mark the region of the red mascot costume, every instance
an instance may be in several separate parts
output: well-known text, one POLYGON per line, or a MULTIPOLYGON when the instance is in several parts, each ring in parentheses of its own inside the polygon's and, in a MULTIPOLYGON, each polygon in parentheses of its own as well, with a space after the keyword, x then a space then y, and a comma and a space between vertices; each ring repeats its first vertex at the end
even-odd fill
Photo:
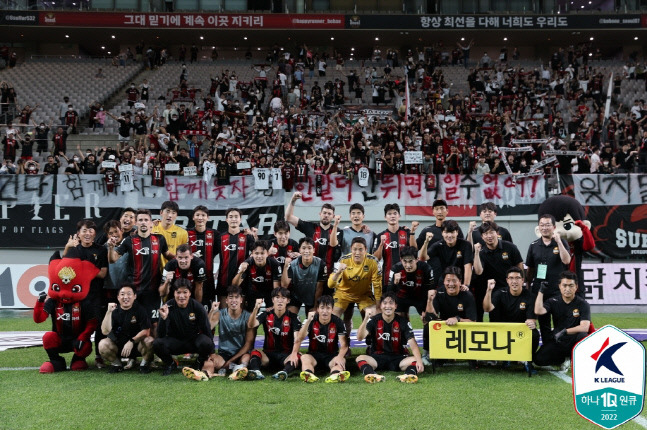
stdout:
POLYGON ((43 345, 50 359, 40 366, 40 373, 51 373, 66 370, 66 361, 59 353, 74 352, 70 366, 70 370, 84 370, 88 368, 85 358, 91 353, 92 349, 90 338, 97 326, 97 321, 93 307, 89 301, 85 300, 90 290, 90 283, 100 270, 90 262, 74 258, 62 258, 56 253, 50 261, 48 271, 50 286, 47 294, 41 293, 34 308, 33 318, 36 323, 43 323, 50 315, 52 319, 52 331, 46 332, 43 337, 43 345))

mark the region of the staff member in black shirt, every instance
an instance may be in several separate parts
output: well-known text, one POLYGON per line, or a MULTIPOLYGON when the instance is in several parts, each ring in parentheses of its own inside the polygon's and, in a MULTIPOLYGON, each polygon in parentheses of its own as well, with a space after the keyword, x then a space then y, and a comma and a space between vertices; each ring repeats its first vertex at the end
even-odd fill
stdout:
MULTIPOLYGON (((484 248, 480 243, 474 243, 474 273, 482 279, 494 279, 496 283, 494 291, 507 288, 506 277, 506 271, 511 267, 516 266, 523 270, 523 260, 517 246, 512 243, 498 238, 498 226, 493 222, 486 221, 478 228, 486 245, 484 248)), ((477 308, 479 313, 479 321, 482 321, 483 310, 482 305, 487 285, 478 284, 474 292, 477 304, 477 308)), ((490 314, 490 321, 497 321, 496 312, 490 314)))
MULTIPOLYGON (((571 259, 568 242, 561 238, 555 227, 556 221, 553 215, 545 214, 539 218, 537 230, 540 234, 540 238, 532 242, 529 246, 526 261, 528 268, 526 279, 531 291, 536 294, 539 290, 542 282, 547 284, 544 292, 544 301, 560 295, 559 286, 559 277, 561 272, 568 269, 571 259)), ((546 315, 538 318, 542 338, 546 339, 551 336, 550 316, 546 315)))
POLYGON ((154 352, 164 363, 163 376, 170 375, 178 367, 170 355, 189 352, 198 354, 194 369, 201 369, 208 356, 215 352, 213 336, 207 314, 201 303, 191 297, 191 285, 189 280, 185 278, 180 278, 175 281, 172 290, 174 298, 165 303, 159 310, 160 322, 158 328, 158 336, 153 343, 154 352))
POLYGON ((466 240, 459 238, 459 234, 460 228, 455 220, 445 220, 442 225, 442 240, 436 242, 427 249, 430 238, 428 235, 420 251, 420 260, 428 260, 434 271, 434 275, 435 279, 439 279, 444 270, 450 266, 456 266, 462 269, 463 273, 463 285, 470 285, 472 277, 472 272, 473 254, 472 245, 466 240))
MULTIPOLYGON (((136 302, 136 295, 133 285, 125 285, 120 288, 117 298, 118 303, 109 303, 105 317, 101 325, 102 332, 106 337, 99 342, 99 350, 104 361, 112 363, 109 373, 118 373, 125 369, 121 363, 121 357, 133 359, 139 355, 143 356, 140 366, 140 373, 150 373, 149 365, 153 357, 153 339, 150 335, 151 324, 146 309, 136 302)), ((131 367, 134 362, 129 362, 131 367)))
MULTIPOLYGON (((488 279, 488 285, 485 297, 483 301, 483 307, 486 312, 491 312, 495 309, 498 309, 499 322, 508 323, 524 323, 531 329, 532 337, 532 348, 533 358, 539 344, 539 334, 537 330, 536 317, 534 311, 535 295, 527 289, 523 289, 523 272, 520 268, 513 266, 508 269, 506 278, 509 289, 502 289, 492 295, 496 282, 492 279, 488 279)), ((532 367, 532 362, 524 363, 526 370, 529 374, 536 373, 532 367)))
POLYGON ((563 363, 562 370, 567 370, 570 366, 570 357, 574 346, 588 335, 590 324, 590 306, 585 300, 576 295, 578 284, 577 276, 569 271, 563 271, 560 276, 559 287, 561 295, 550 299, 544 302, 542 288, 538 293, 535 303, 535 315, 548 315, 552 316, 554 328, 553 330, 554 336, 548 339, 544 339, 542 346, 537 353, 533 363, 540 366, 551 365, 559 365, 563 363))

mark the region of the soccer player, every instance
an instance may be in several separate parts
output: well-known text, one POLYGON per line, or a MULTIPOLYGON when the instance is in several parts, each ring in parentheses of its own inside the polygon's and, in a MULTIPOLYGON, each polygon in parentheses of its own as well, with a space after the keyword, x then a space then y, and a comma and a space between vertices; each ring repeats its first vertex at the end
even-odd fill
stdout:
POLYGON ((380 241, 378 248, 373 254, 377 260, 383 259, 383 264, 382 269, 383 273, 383 277, 382 281, 383 285, 388 285, 391 268, 400 261, 400 249, 406 246, 413 246, 417 248, 415 237, 415 231, 420 222, 413 221, 410 229, 406 227, 401 227, 399 222, 401 216, 399 204, 386 204, 384 208, 385 219, 388 225, 387 229, 377 235, 380 241))
POLYGON ((188 243, 188 235, 186 230, 180 227, 175 224, 179 211, 179 207, 177 203, 172 201, 166 201, 162 204, 160 213, 161 217, 161 222, 156 222, 151 233, 162 235, 165 239, 170 252, 174 256, 170 258, 162 257, 162 264, 165 265, 170 259, 174 257, 177 251, 177 246, 188 243))
POLYGON ((380 306, 381 313, 374 315, 374 309, 367 310, 364 318, 357 332, 357 341, 365 340, 369 348, 368 354, 359 355, 356 360, 358 366, 363 375, 366 382, 370 383, 383 382, 385 377, 376 373, 377 370, 404 371, 404 374, 398 375, 397 379, 401 382, 414 383, 418 381, 418 373, 424 371, 424 367, 419 349, 415 339, 412 327, 408 321, 395 313, 397 307, 395 293, 389 292, 383 296, 380 306), (413 356, 408 356, 407 344, 411 350, 413 356))
MULTIPOLYGON (((376 303, 380 301, 382 294, 382 277, 377 258, 367 253, 367 245, 364 238, 358 237, 352 240, 351 253, 340 258, 336 271, 328 279, 329 288, 334 288, 334 305, 333 313, 340 318, 349 305, 357 304, 362 313, 368 308, 375 310, 376 303)), ((345 321, 348 333, 350 328, 349 321, 345 321)))
POLYGON ((206 309, 210 309, 211 305, 216 299, 214 268, 214 260, 216 253, 217 245, 220 241, 220 234, 217 230, 206 228, 209 221, 209 216, 208 207, 199 205, 194 208, 192 218, 195 226, 187 231, 189 243, 189 245, 194 256, 199 257, 204 261, 206 270, 206 279, 203 283, 202 302, 206 309))
MULTIPOLYGON (((479 231, 486 245, 484 248, 480 243, 474 243, 474 273, 482 279, 488 280, 493 278, 496 282, 495 291, 499 289, 504 289, 507 287, 506 278, 507 269, 513 266, 517 266, 522 270, 524 269, 523 260, 517 246, 512 243, 498 238, 498 226, 495 222, 486 221, 479 227, 479 231)), ((474 289, 474 294, 477 305, 477 313, 478 321, 483 321, 483 311, 482 304, 487 284, 478 283, 474 289)), ((497 321, 496 311, 490 313, 490 321, 497 321)))
POLYGON ((207 314, 201 303, 191 297, 191 286, 189 280, 184 278, 179 278, 174 283, 171 292, 174 298, 165 303, 159 310, 160 322, 158 330, 158 336, 153 343, 154 352, 164 363, 163 376, 171 375, 177 368, 177 364, 172 358, 172 354, 187 353, 198 353, 194 369, 201 369, 205 361, 214 351, 213 335, 207 314))
POLYGON ((208 315, 212 330, 218 325, 218 352, 210 355, 208 360, 204 364, 201 370, 188 367, 183 368, 183 374, 190 379, 205 381, 216 376, 224 376, 227 370, 232 368, 232 372, 228 378, 232 380, 241 380, 245 378, 248 372, 247 368, 250 357, 249 351, 252 349, 256 331, 248 326, 252 322, 249 318, 256 318, 251 313, 242 308, 243 301, 242 290, 235 286, 230 286, 227 291, 227 305, 225 309, 220 309, 217 301, 213 302, 211 309, 208 315))
POLYGON ((256 315, 262 303, 262 299, 257 299, 253 312, 253 322, 250 318, 250 328, 263 327, 265 335, 263 350, 252 350, 249 366, 248 379, 265 379, 260 370, 261 366, 266 367, 278 367, 283 369, 271 376, 277 380, 286 380, 290 372, 299 367, 300 357, 299 351, 300 343, 294 342, 301 327, 301 323, 295 314, 286 309, 290 299, 290 291, 280 286, 271 292, 273 308, 256 315))
POLYGON ((203 284, 206 279, 206 267, 204 261, 200 258, 192 254, 189 244, 181 244, 176 251, 176 257, 170 260, 165 266, 163 276, 163 281, 159 288, 159 293, 161 297, 166 297, 169 293, 170 286, 175 279, 185 278, 190 281, 192 297, 202 303, 203 289, 203 284))
POLYGON ((261 298, 265 302, 266 306, 270 304, 272 291, 280 286, 280 267, 276 259, 268 256, 269 246, 268 242, 260 240, 254 243, 251 256, 240 264, 237 274, 232 280, 232 284, 236 286, 241 286, 246 301, 246 305, 245 309, 249 311, 253 310, 257 298, 261 298))
MULTIPOLYGON (((424 228, 419 235, 416 241, 416 245, 418 249, 421 249, 427 237, 427 233, 432 233, 432 236, 429 242, 428 246, 430 246, 437 241, 441 240, 442 236, 442 226, 448 214, 448 206, 445 200, 437 199, 432 203, 432 210, 433 214, 436 219, 434 224, 424 228)), ((464 237, 462 231, 459 229, 458 238, 463 239, 464 237)))
POLYGON ((310 237, 305 237, 300 239, 298 246, 299 256, 293 260, 287 256, 281 277, 281 286, 285 288, 289 288, 291 292, 291 301, 288 308, 291 312, 298 314, 300 307, 305 304, 306 315, 310 312, 322 294, 326 280, 326 269, 325 265, 321 259, 314 256, 314 242, 310 237))
POLYGON ((345 368, 346 363, 345 356, 349 348, 347 335, 343 321, 332 313, 334 302, 331 296, 325 295, 318 298, 316 305, 316 309, 309 312, 308 317, 298 334, 296 343, 300 344, 307 336, 309 340, 308 353, 301 356, 301 379, 308 383, 316 382, 319 378, 315 375, 315 371, 330 371, 330 375, 325 379, 325 383, 333 383, 344 382, 350 377, 350 373, 345 368))
POLYGON ((591 316, 589 304, 583 299, 576 295, 578 288, 577 276, 571 271, 563 271, 560 275, 559 287, 560 295, 544 301, 544 287, 539 290, 535 303, 535 315, 550 315, 553 320, 553 336, 542 340, 542 346, 537 352, 534 363, 541 366, 562 364, 562 370, 567 370, 570 366, 570 359, 573 347, 581 340, 585 338, 589 332, 591 316))
MULTIPOLYGON (((326 203, 322 206, 319 213, 320 221, 318 224, 300 219, 294 215, 294 206, 296 201, 302 198, 302 193, 296 191, 293 195, 287 208, 285 217, 287 222, 294 226, 307 237, 313 238, 315 245, 315 255, 323 260, 326 265, 326 273, 331 274, 335 260, 334 252, 335 248, 331 245, 332 222, 335 215, 335 209, 333 205, 326 203)), ((333 292, 325 287, 324 294, 332 294, 333 292)))
POLYGON ((153 333, 155 333, 155 327, 159 318, 159 309, 161 302, 158 288, 160 284, 161 274, 161 258, 162 254, 168 258, 173 258, 167 247, 166 241, 163 236, 152 234, 151 230, 153 225, 151 212, 145 209, 141 209, 136 212, 137 233, 133 236, 127 236, 117 248, 114 236, 108 239, 108 256, 111 263, 117 262, 121 255, 129 254, 128 267, 129 278, 128 283, 134 287, 137 295, 137 300, 147 311, 153 326, 153 333))
POLYGON ((283 220, 278 220, 274 226, 274 236, 271 240, 270 256, 273 256, 278 262, 281 268, 284 266, 286 257, 289 257, 293 259, 296 257, 299 246, 296 240, 290 238, 290 224, 283 220))
POLYGON ((135 359, 138 355, 142 356, 139 371, 145 374, 150 372, 150 363, 153 357, 153 338, 150 334, 151 323, 148 314, 145 309, 136 302, 136 291, 131 285, 125 285, 120 288, 117 298, 118 303, 109 303, 106 314, 101 325, 102 332, 106 337, 99 342, 99 350, 103 359, 107 363, 113 363, 110 367, 110 373, 118 373, 125 369, 121 363, 121 358, 129 358, 127 368, 132 367, 135 359))
MULTIPOLYGON (((497 215, 497 208, 495 204, 491 202, 484 202, 479 207, 479 213, 482 223, 487 222, 494 222, 497 215)), ((473 244, 479 243, 485 247, 485 243, 482 238, 479 230, 476 221, 471 221, 469 224, 469 229, 467 237, 467 241, 473 244)), ((501 226, 497 226, 497 235, 500 240, 504 240, 509 242, 513 242, 510 232, 505 228, 501 226)))
POLYGON ((445 220, 442 226, 442 240, 437 241, 427 249, 430 241, 430 234, 428 234, 424 244, 420 252, 420 259, 427 260, 434 269, 434 278, 439 279, 441 275, 447 267, 452 266, 462 267, 463 273, 464 285, 468 286, 471 282, 473 255, 472 246, 468 241, 458 238, 458 234, 460 229, 457 222, 453 220, 445 220))
POLYGON ((412 305, 421 317, 424 323, 423 336, 423 362, 428 361, 429 341, 429 334, 427 329, 426 314, 432 310, 432 301, 436 294, 436 284, 431 266, 425 262, 417 259, 418 252, 416 248, 408 246, 403 248, 401 252, 401 261, 393 266, 391 271, 390 282, 387 290, 395 293, 397 306, 396 313, 404 317, 409 321, 409 310, 412 305))
POLYGON ((374 250, 375 240, 376 235, 370 229, 367 225, 363 223, 365 216, 365 211, 363 205, 355 203, 350 206, 349 213, 351 222, 351 226, 345 227, 337 233, 340 218, 336 217, 333 226, 333 231, 331 235, 331 245, 335 247, 340 245, 342 256, 350 253, 351 242, 354 237, 364 237, 368 246, 368 253, 372 254, 374 250))
POLYGON ((227 232, 221 234, 215 252, 220 257, 217 280, 216 294, 222 308, 226 302, 227 288, 233 284, 233 280, 237 273, 241 264, 248 258, 252 251, 255 240, 251 234, 245 234, 241 229, 242 213, 240 209, 236 208, 228 208, 225 213, 225 220, 228 226, 227 232))
MULTIPOLYGON (((495 294, 491 294, 495 287, 496 283, 493 279, 488 280, 488 284, 486 294, 483 303, 484 311, 489 312, 498 309, 499 322, 510 323, 525 323, 532 332, 532 352, 534 356, 539 344, 539 332, 537 331, 536 316, 534 312, 535 295, 529 290, 523 288, 523 271, 514 265, 508 269, 506 278, 509 289, 501 289, 495 294)), ((531 361, 523 364, 529 374, 536 373, 533 368, 531 361)))

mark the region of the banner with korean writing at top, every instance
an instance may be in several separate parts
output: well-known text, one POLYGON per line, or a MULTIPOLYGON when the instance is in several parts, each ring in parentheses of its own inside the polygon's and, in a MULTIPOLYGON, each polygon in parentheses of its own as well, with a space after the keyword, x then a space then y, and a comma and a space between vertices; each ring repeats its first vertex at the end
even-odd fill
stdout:
POLYGON ((484 323, 462 322, 450 327, 444 322, 429 322, 430 358, 435 359, 480 360, 515 361, 532 361, 532 335, 530 330, 524 323, 484 323))
POLYGON ((365 206, 382 205, 386 202, 397 203, 403 207, 431 207, 435 199, 445 199, 449 205, 460 205, 468 207, 475 207, 486 201, 494 202, 498 207, 511 206, 538 205, 546 199, 545 178, 540 175, 515 179, 513 175, 460 175, 456 174, 438 175, 437 190, 427 191, 424 175, 410 175, 385 175, 381 181, 373 181, 368 187, 360 187, 356 181, 342 175, 321 175, 321 190, 318 196, 316 179, 314 175, 310 175, 305 182, 295 184, 295 190, 303 193, 303 199, 297 202, 298 205, 309 205, 313 202, 329 202, 337 204, 360 202, 365 206))

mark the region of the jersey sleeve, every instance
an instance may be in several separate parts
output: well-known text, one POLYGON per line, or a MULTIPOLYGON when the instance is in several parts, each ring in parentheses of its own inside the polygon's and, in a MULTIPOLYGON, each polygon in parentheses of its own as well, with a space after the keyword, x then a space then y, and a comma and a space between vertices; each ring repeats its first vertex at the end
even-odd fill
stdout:
POLYGON ((311 222, 302 220, 300 218, 297 224, 296 229, 308 237, 312 237, 314 234, 314 226, 311 222))
POLYGON ((415 339, 415 337, 413 329, 410 322, 403 319, 403 325, 402 323, 403 331, 403 337, 407 342, 412 339, 415 339))
POLYGON ((302 326, 302 324, 297 315, 295 314, 294 313, 291 317, 291 328, 293 332, 296 332, 300 330, 302 326))
POLYGON ((281 267, 277 260, 273 257, 269 257, 269 263, 267 264, 271 264, 272 280, 275 281, 280 281, 281 279, 281 267))
POLYGON ((520 252, 517 246, 513 244, 512 243, 513 248, 513 252, 512 259, 513 265, 516 265, 520 263, 523 263, 523 260, 520 252))
POLYGON ((102 247, 97 259, 97 267, 101 269, 105 267, 105 268, 109 267, 109 265, 107 253, 107 248, 103 247, 102 247))
POLYGON ((319 264, 319 269, 317 275, 317 282, 325 282, 326 280, 327 275, 326 264, 322 261, 320 265, 319 264))
POLYGON ((197 282, 205 282, 207 278, 206 268, 206 264, 205 263, 202 259, 198 257, 194 257, 195 264, 196 268, 196 273, 195 278, 197 282))
POLYGON ((130 235, 123 240, 119 246, 114 249, 119 255, 123 255, 126 253, 132 252, 132 240, 130 235))
POLYGON ((464 255, 464 259, 463 257, 464 264, 472 264, 474 259, 474 256, 472 246, 468 243, 470 242, 463 242, 464 246, 463 249, 464 255))
POLYGON ((166 254, 169 250, 168 245, 164 236, 160 235, 157 235, 158 239, 159 237, 160 249, 160 254, 162 255, 166 254))
POLYGON ((590 305, 584 300, 582 300, 582 303, 580 311, 580 319, 581 321, 585 320, 587 321, 591 321, 590 305))

